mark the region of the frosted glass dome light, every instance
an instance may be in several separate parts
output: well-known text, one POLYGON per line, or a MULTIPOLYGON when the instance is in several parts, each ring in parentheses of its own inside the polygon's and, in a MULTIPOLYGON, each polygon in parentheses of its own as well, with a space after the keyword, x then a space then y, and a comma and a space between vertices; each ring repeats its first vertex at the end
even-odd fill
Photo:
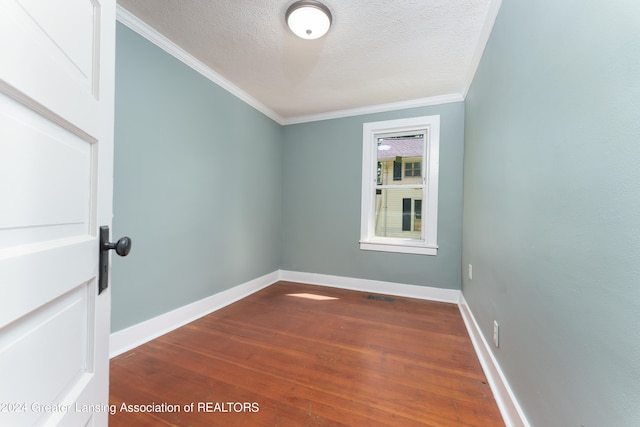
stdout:
POLYGON ((317 1, 310 0, 306 1, 301 0, 294 3, 289 7, 286 13, 286 20, 287 24, 293 33, 299 37, 305 39, 316 39, 321 37, 328 32, 331 25, 332 16, 328 8, 323 4, 317 1))

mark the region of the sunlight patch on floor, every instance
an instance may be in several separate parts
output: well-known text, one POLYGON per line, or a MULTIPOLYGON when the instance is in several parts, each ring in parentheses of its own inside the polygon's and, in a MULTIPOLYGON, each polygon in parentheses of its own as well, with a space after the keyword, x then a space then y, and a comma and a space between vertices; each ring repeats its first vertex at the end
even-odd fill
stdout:
POLYGON ((292 296, 296 297, 309 299, 316 300, 334 300, 339 298, 327 296, 315 294, 305 293, 298 293, 296 294, 287 294, 288 296, 292 296))

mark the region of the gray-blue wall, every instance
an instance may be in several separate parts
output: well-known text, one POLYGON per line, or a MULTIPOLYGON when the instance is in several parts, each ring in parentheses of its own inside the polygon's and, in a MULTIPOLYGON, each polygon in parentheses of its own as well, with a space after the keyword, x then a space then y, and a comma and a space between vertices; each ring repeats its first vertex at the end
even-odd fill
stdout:
POLYGON ((274 271, 281 269, 455 289, 460 288, 464 103, 456 103, 282 127, 119 23, 117 28, 115 168, 113 238, 128 234, 133 238, 133 250, 126 259, 114 258, 112 328, 114 332, 274 271), (362 123, 440 113, 441 117, 438 257, 365 251, 359 250, 362 137, 362 123))
POLYGON ((127 259, 114 258, 112 331, 116 331, 271 272, 281 269, 455 289, 460 289, 464 107, 463 102, 281 127, 127 28, 118 23, 116 77, 116 144, 113 237, 130 234, 135 247, 127 259), (441 115, 438 256, 427 256, 365 251, 359 249, 362 137, 362 123, 435 114, 441 115))
POLYGON ((114 257, 112 279, 112 331, 116 331, 277 270, 281 260, 282 152, 282 127, 119 23, 117 27, 115 144, 114 218, 112 236, 131 235, 134 247, 127 258, 114 257))
POLYGON ((609 2, 505 0, 466 102, 281 127, 120 24, 117 35, 114 238, 128 233, 135 241, 129 258, 114 258, 112 331, 124 328, 276 270, 282 269, 456 289, 460 286, 489 343, 494 319, 500 321, 501 345, 494 353, 533 426, 635 426, 640 418, 640 159, 640 5, 636 0, 609 2), (432 114, 442 115, 438 240, 440 251, 437 257, 359 251, 362 122, 432 114), (468 263, 474 264, 473 282, 465 277, 468 263))
POLYGON ((287 126, 284 131, 283 228, 283 269, 289 270, 452 289, 460 289, 463 142, 464 104, 460 102, 435 106, 337 119, 287 126), (438 220, 438 256, 431 256, 365 251, 359 249, 361 211, 362 150, 362 123, 436 114, 441 116, 440 162, 438 220))
POLYGON ((640 3, 636 0, 606 2, 505 0, 466 101, 464 183, 463 292, 489 343, 494 319, 500 322, 501 345, 494 353, 533 426, 543 427, 640 426, 640 3), (473 281, 466 279, 466 267, 473 264, 473 281))

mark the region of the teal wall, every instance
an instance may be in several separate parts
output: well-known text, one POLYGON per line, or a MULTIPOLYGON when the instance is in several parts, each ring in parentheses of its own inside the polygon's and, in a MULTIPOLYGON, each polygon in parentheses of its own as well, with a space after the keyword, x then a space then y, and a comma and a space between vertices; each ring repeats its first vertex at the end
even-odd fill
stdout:
POLYGON ((281 269, 455 289, 460 288, 464 103, 456 103, 282 127, 119 23, 117 29, 114 212, 113 236, 131 235, 134 247, 128 258, 114 258, 112 296, 112 331, 115 332, 274 271, 281 269), (437 114, 441 115, 438 257, 365 251, 359 250, 362 137, 362 124, 366 122, 437 114))
POLYGON ((135 244, 128 258, 114 258, 112 331, 116 331, 271 272, 281 269, 455 289, 461 288, 489 343, 494 319, 500 322, 501 346, 493 352, 533 426, 635 426, 640 418, 640 169, 640 3, 636 0, 609 2, 503 0, 503 4, 466 102, 322 121, 281 127, 119 23, 117 32, 114 236, 131 235, 135 244), (432 114, 441 114, 441 143, 438 240, 438 257, 359 251, 362 123, 432 114), (472 282, 465 277, 468 263, 474 264, 472 282))
POLYGON ((558 0, 533 1, 505 0, 466 101, 464 183, 463 270, 473 263, 473 281, 463 278, 463 292, 489 343, 494 318, 500 322, 501 345, 494 352, 532 426, 556 427, 639 426, 640 418, 640 2, 633 0, 607 2, 558 0))
POLYGON ((112 331, 116 331, 277 270, 281 259, 281 235, 282 127, 119 23, 117 29, 116 72, 115 161, 113 238, 128 234, 133 240, 132 252, 125 258, 114 257, 112 279, 112 331))
POLYGON ((284 129, 283 224, 283 250, 282 269, 289 270, 452 289, 460 289, 463 153, 464 104, 460 102, 435 106, 314 122, 288 126, 284 129), (359 249, 361 210, 362 150, 362 123, 436 114, 441 115, 440 164, 438 217, 438 237, 439 251, 437 256, 431 256, 365 251, 359 249))

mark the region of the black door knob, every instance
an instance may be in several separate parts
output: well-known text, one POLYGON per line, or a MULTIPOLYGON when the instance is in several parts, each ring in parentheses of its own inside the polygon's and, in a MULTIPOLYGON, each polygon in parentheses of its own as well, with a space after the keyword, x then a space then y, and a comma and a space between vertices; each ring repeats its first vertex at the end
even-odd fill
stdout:
POLYGON ((125 236, 121 238, 115 243, 107 242, 103 242, 102 250, 107 251, 115 248, 116 253, 121 256, 127 256, 131 249, 132 243, 130 238, 125 236))
POLYGON ((108 251, 114 249, 119 256, 127 256, 130 252, 132 243, 130 238, 125 236, 121 238, 115 243, 109 242, 110 238, 109 226, 101 226, 99 230, 99 267, 98 290, 98 294, 101 294, 108 286, 109 281, 108 277, 109 273, 109 260, 108 251))

